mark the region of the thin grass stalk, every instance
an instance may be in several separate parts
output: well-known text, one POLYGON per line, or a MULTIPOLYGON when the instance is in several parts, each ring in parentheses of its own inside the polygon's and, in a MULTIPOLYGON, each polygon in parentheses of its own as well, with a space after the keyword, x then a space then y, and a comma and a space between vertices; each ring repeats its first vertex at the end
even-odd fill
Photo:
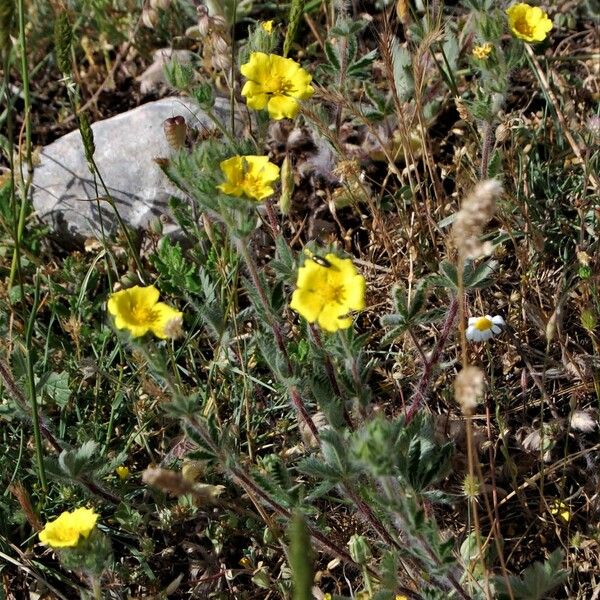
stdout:
POLYGON ((231 26, 231 32, 230 36, 231 40, 231 59, 230 82, 230 126, 232 139, 235 135, 235 86, 236 64, 236 44, 235 27, 237 16, 238 0, 233 0, 233 10, 231 26))
POLYGON ((37 400, 33 361, 33 357, 32 338, 39 304, 40 288, 40 275, 39 268, 35 275, 34 284, 34 296, 25 336, 28 389, 31 408, 35 448, 38 476, 39 482, 43 492, 47 492, 47 483, 43 459, 39 411, 37 400))
POLYGON ((24 230, 26 210, 28 205, 28 196, 33 176, 33 165, 31 149, 31 111, 30 78, 27 51, 27 45, 25 27, 25 11, 24 0, 18 0, 18 20, 21 75, 23 87, 24 109, 25 144, 25 153, 27 168, 27 177, 23 178, 22 167, 22 162, 20 171, 21 175, 21 202, 15 234, 15 245, 12 260, 8 286, 10 289, 14 282, 15 274, 20 272, 21 263, 20 246, 24 230))
MULTIPOLYGON (((466 322, 465 307, 464 268, 465 261, 463 252, 459 250, 457 265, 457 282, 459 303, 458 303, 461 356, 462 370, 468 366, 468 356, 467 352, 465 322, 466 322)), ((490 599, 489 578, 483 555, 483 546, 477 504, 474 493, 469 495, 469 513, 472 515, 478 554, 481 565, 486 575, 485 582, 485 589, 486 597, 490 599)), ((475 448, 473 436, 472 418, 472 414, 465 415, 467 457, 469 476, 471 483, 477 480, 478 484, 483 480, 475 473, 475 448)), ((478 463, 478 472, 480 472, 480 467, 478 463)))

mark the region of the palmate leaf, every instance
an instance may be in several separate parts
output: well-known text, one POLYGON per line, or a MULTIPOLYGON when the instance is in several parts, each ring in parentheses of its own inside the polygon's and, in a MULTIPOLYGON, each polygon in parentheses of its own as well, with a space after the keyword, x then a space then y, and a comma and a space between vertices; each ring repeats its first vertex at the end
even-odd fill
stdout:
MULTIPOLYGON (((548 593, 566 579, 567 571, 559 568, 564 558, 563 551, 557 548, 548 558, 545 562, 536 562, 525 570, 521 577, 513 576, 509 578, 511 587, 516 600, 544 600, 548 598, 548 593)), ((510 597, 503 577, 497 577, 495 581, 498 594, 502 600, 510 597)))

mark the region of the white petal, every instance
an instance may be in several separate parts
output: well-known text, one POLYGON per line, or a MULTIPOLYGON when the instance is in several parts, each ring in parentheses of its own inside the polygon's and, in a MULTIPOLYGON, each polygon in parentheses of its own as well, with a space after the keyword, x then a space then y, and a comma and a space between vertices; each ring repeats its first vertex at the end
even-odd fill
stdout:
POLYGON ((475 330, 473 334, 473 340, 477 342, 478 342, 482 340, 482 333, 480 330, 476 329, 475 330))
POLYGON ((501 331, 500 327, 496 326, 498 325, 494 325, 491 327, 491 331, 496 335, 500 333, 501 331))
POLYGON ((466 331, 466 336, 467 340, 474 340, 475 338, 475 332, 477 331, 475 327, 471 326, 469 326, 466 331))
POLYGON ((469 326, 474 325, 474 324, 477 320, 477 317, 470 317, 468 320, 468 324, 469 326))
POLYGON ((492 318, 492 322, 496 325, 503 326, 505 325, 505 321, 504 320, 501 316, 497 315, 492 318))
POLYGON ((493 337, 493 333, 489 329, 482 332, 481 333, 481 337, 482 341, 486 341, 492 338, 493 337))
POLYGON ((492 316, 486 314, 485 317, 487 320, 492 321, 493 321, 493 320, 492 316))

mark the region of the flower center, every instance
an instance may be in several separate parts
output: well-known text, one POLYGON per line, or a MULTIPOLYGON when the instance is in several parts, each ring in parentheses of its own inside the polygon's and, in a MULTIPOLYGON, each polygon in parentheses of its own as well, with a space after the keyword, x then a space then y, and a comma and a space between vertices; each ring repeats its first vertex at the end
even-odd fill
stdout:
POLYGON ((492 326, 492 322, 491 320, 486 318, 487 317, 480 317, 475 321, 474 326, 474 327, 480 331, 485 331, 489 330, 492 326))
POLYGON ((532 37, 534 33, 534 27, 531 26, 525 16, 523 16, 516 21, 515 26, 516 30, 522 34, 528 37, 532 37))
POLYGON ((292 86, 291 82, 282 76, 274 75, 269 78, 264 84, 264 89, 265 93, 275 95, 288 95, 288 92, 291 90, 292 86))
POLYGON ((135 304, 131 306, 130 319, 133 324, 138 325, 145 325, 153 320, 153 313, 152 309, 144 305, 135 304))
POLYGON ((255 175, 246 174, 242 186, 245 194, 250 197, 255 198, 259 197, 264 185, 260 178, 255 175))
POLYGON ((332 303, 343 304, 345 299, 345 290, 343 285, 339 284, 325 284, 321 291, 321 295, 325 303, 332 303))

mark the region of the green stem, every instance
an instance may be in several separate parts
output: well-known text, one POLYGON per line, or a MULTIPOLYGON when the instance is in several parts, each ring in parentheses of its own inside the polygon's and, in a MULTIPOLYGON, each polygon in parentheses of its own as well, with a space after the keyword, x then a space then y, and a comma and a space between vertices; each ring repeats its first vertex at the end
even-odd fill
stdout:
POLYGON ((38 270, 35 276, 34 299, 26 331, 25 341, 26 349, 26 357, 28 376, 28 381, 29 397, 31 405, 33 428, 39 482, 44 492, 48 489, 43 461, 43 456, 40 427, 40 423, 36 392, 33 363, 32 338, 36 317, 37 310, 39 305, 40 285, 40 275, 38 270))
POLYGON ((101 600, 102 596, 102 590, 101 585, 100 578, 95 575, 89 575, 92 592, 92 596, 94 600, 101 600))
POLYGON ((29 71, 25 30, 25 11, 24 0, 18 0, 19 43, 21 66, 21 74, 23 86, 25 134, 25 154, 27 166, 27 179, 22 178, 20 210, 15 235, 15 246, 13 254, 9 279, 9 289, 13 286, 15 274, 20 272, 20 248, 25 222, 26 211, 28 203, 28 194, 33 174, 33 166, 31 150, 31 101, 29 79, 29 71))

